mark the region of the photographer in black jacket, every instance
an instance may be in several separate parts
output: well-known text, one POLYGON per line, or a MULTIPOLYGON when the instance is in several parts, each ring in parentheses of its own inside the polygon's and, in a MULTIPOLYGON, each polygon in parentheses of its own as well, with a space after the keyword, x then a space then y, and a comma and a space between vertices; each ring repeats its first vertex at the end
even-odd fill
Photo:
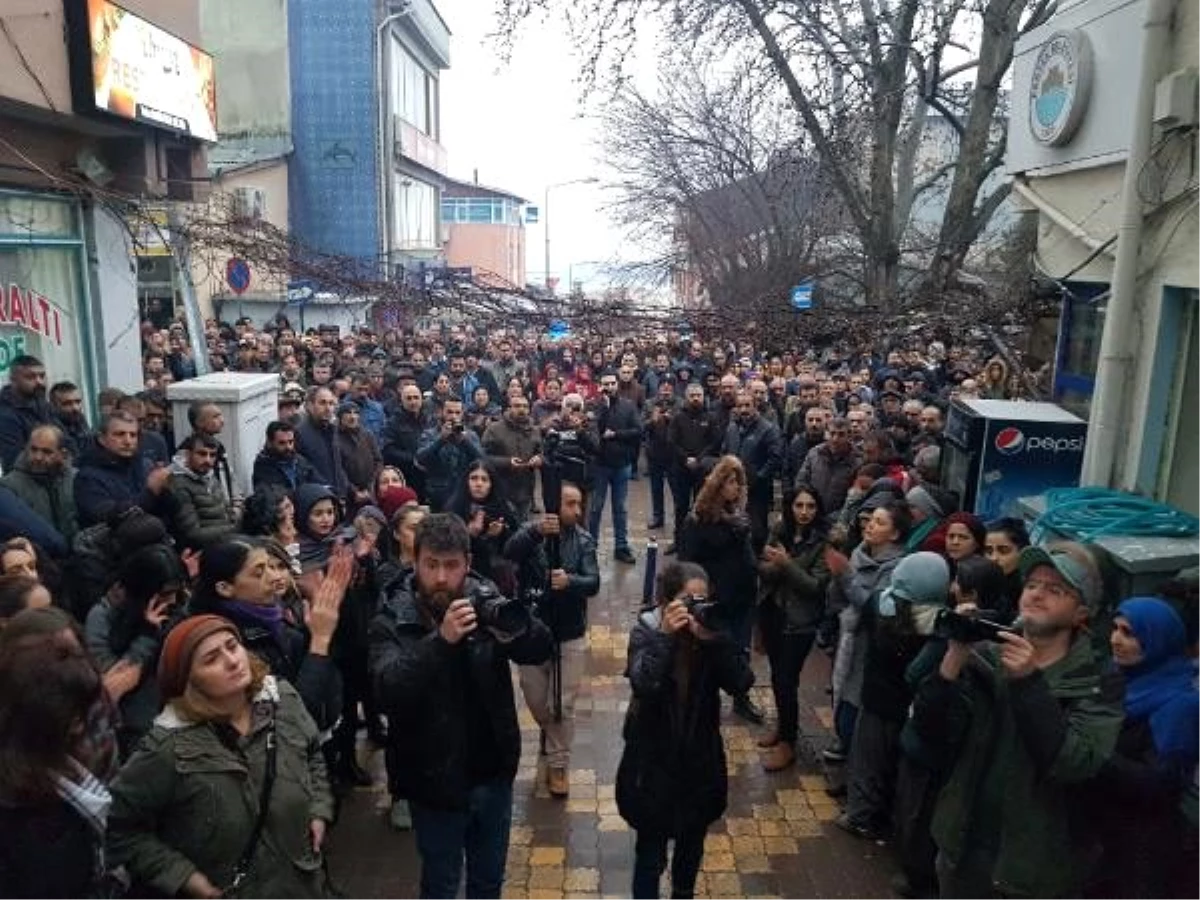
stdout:
POLYGON ((583 497, 581 489, 569 482, 561 484, 560 503, 548 509, 540 521, 527 522, 508 541, 503 555, 520 566, 520 581, 527 596, 536 601, 538 616, 550 629, 555 647, 550 662, 520 666, 520 681, 525 700, 545 736, 548 790, 554 797, 567 797, 569 757, 574 729, 573 714, 575 698, 584 671, 586 654, 587 600, 599 591, 600 580, 594 539, 579 524, 583 514, 583 497))
POLYGON ((415 534, 415 569, 395 585, 371 625, 369 666, 377 698, 388 719, 397 795, 409 799, 422 867, 420 896, 456 898, 467 858, 467 897, 499 897, 504 876, 512 814, 512 788, 520 756, 520 736, 508 662, 534 666, 550 658, 550 631, 520 603, 500 596, 493 584, 470 573, 470 534, 461 519, 451 514, 433 514, 421 522, 415 534))

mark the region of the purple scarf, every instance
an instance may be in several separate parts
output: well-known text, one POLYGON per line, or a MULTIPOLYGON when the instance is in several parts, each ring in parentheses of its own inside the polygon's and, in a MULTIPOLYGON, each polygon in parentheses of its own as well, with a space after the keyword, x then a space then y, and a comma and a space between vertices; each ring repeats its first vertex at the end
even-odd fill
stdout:
POLYGON ((235 600, 229 600, 224 603, 224 607, 232 616, 236 620, 245 621, 249 624, 256 624, 268 629, 278 641, 284 627, 283 609, 279 604, 261 605, 235 600))

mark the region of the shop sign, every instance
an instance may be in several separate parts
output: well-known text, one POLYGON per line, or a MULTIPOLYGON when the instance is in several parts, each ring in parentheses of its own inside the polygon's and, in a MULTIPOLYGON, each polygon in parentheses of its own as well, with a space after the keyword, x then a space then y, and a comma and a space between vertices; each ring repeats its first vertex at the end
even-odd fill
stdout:
POLYGON ((108 0, 86 0, 86 22, 79 18, 80 0, 64 0, 73 37, 72 44, 73 84, 77 110, 88 112, 99 111, 211 142, 217 141, 216 93, 213 56, 108 0))
POLYGON ((1085 33, 1078 29, 1056 31, 1043 44, 1037 54, 1030 79, 1029 126, 1034 139, 1047 146, 1060 146, 1068 144, 1082 120, 1088 104, 1092 78, 1092 56, 1090 44, 1085 33))
POLYGON ((8 371, 13 360, 27 353, 25 336, 20 334, 0 334, 0 374, 8 371))
MULTIPOLYGON (((0 286, 0 325, 11 325, 48 339, 60 348, 63 344, 63 315, 59 307, 50 300, 36 291, 24 288, 13 282, 5 292, 0 286)), ((19 339, 24 346, 24 336, 4 338, 10 344, 19 339)))

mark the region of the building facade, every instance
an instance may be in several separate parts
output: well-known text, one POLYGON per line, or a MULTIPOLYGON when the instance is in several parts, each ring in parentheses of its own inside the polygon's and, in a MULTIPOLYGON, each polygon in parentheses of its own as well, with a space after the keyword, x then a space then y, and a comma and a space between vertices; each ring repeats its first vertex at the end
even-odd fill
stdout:
POLYGON ((441 201, 445 263, 450 268, 471 268, 473 276, 478 282, 499 288, 522 289, 526 282, 526 241, 524 209, 528 201, 510 193, 477 184, 446 178, 441 201))
POLYGON ((17 354, 30 353, 45 361, 51 381, 70 380, 80 385, 90 399, 101 385, 134 390, 142 388, 136 243, 145 230, 155 231, 148 209, 156 206, 165 218, 175 206, 204 196, 206 145, 216 138, 216 92, 212 57, 201 49, 197 0, 122 0, 121 7, 105 0, 23 0, 19 15, 5 15, 6 39, 0 42, 0 294, 0 377, 17 354))

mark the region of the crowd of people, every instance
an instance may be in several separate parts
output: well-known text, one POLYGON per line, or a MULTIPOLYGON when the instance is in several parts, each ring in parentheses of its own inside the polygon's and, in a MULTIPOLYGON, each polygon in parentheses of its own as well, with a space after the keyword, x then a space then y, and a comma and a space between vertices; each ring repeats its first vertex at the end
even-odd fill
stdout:
POLYGON ((1088 547, 1067 543, 1032 547, 1021 520, 979 521, 938 480, 947 407, 956 397, 1014 398, 1006 364, 973 348, 900 340, 881 349, 864 338, 817 351, 675 335, 551 341, 530 330, 453 325, 430 332, 290 328, 286 320, 205 324, 210 368, 279 374, 278 411, 248 472, 227 453, 225 412, 218 403, 192 402, 179 434, 165 388, 198 373, 184 324, 159 316, 143 323, 143 389, 100 391, 94 429, 81 391, 26 355, 13 360, 0 399, 0 675, 0 888, 9 896, 332 896, 323 850, 345 787, 371 783, 355 756, 361 733, 384 749, 393 828, 414 831, 426 897, 470 897, 501 895, 521 742, 510 665, 539 728, 548 793, 568 797, 575 700, 585 675, 589 599, 600 591, 599 551, 607 506, 614 563, 638 564, 629 535, 629 482, 648 480, 651 530, 666 542, 653 596, 631 624, 627 673, 631 694, 615 791, 619 811, 637 832, 632 896, 655 897, 669 860, 672 896, 692 896, 708 827, 724 813, 728 790, 720 704, 759 727, 764 770, 784 772, 799 758, 799 678, 815 647, 831 655, 835 742, 822 750, 831 792, 845 803, 836 825, 858 838, 892 844, 903 896, 1175 896, 1196 891, 1197 702, 1195 585, 1172 581, 1158 597, 1109 597, 1088 547), (767 657, 774 716, 752 700, 752 652, 767 657))

